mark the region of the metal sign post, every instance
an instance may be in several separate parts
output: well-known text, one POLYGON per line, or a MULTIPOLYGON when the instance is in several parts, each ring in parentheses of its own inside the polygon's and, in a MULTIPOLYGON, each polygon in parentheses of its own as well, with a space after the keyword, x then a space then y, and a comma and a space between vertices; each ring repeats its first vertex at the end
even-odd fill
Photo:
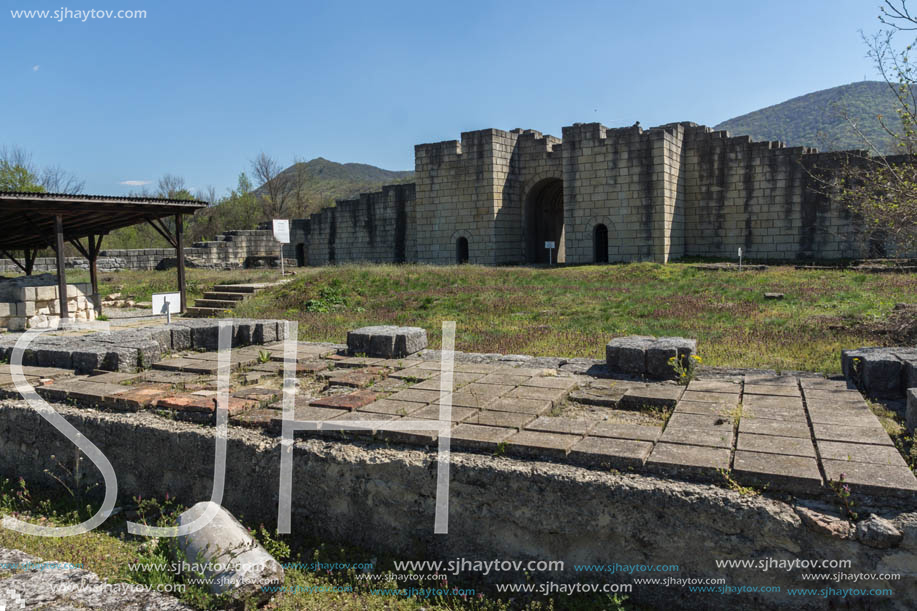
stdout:
POLYGON ((555 242, 553 241, 547 241, 545 242, 545 246, 549 251, 549 266, 551 266, 553 257, 552 258, 553 250, 555 247, 555 242))
POLYGON ((171 323, 171 314, 181 312, 180 306, 181 293, 161 293, 152 295, 152 307, 153 315, 161 314, 166 316, 167 323, 171 323))
POLYGON ((281 276, 285 275, 284 266, 283 245, 290 243, 290 237, 289 220, 285 219, 273 219, 273 232, 274 238, 280 243, 280 256, 281 276))
POLYGON ((742 257, 743 253, 741 247, 738 248, 739 267, 739 271, 741 271, 742 267, 742 257))

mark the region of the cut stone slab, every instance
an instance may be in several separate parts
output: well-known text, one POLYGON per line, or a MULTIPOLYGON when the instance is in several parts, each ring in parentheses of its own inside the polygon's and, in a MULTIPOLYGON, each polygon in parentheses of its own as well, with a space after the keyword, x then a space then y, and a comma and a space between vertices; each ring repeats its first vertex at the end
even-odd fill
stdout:
POLYGON ((674 411, 675 414, 683 413, 725 417, 729 416, 730 410, 734 410, 736 406, 730 406, 729 404, 721 403, 682 400, 678 402, 674 411))
POLYGON ((378 430, 378 426, 371 424, 364 424, 370 422, 388 422, 397 420, 401 417, 387 414, 371 414, 363 412, 353 412, 331 419, 336 422, 346 423, 350 428, 344 430, 329 428, 323 425, 319 431, 320 435, 338 437, 361 436, 359 437, 375 436, 378 430))
POLYGON ((747 407, 743 405, 741 414, 742 418, 759 419, 766 419, 807 423, 806 411, 802 407, 785 409, 770 407, 747 407))
MULTIPOLYGON (((346 410, 319 407, 308 405, 294 406, 293 420, 297 422, 314 422, 337 419, 351 413, 346 410)), ((283 414, 282 409, 272 409, 273 415, 269 426, 270 430, 278 433, 282 432, 283 420, 283 414)), ((296 430, 295 435, 316 435, 319 431, 311 430, 296 430)))
POLYGON ((540 416, 552 409, 553 405, 551 401, 535 399, 499 398, 487 404, 487 410, 513 412, 540 416))
POLYGON ((813 423, 867 427, 872 426, 876 423, 876 417, 869 409, 864 407, 862 410, 844 409, 809 408, 808 413, 813 423))
POLYGON ((542 416, 526 426, 527 430, 541 431, 559 433, 578 435, 585 435, 597 422, 584 420, 561 417, 552 417, 542 416))
POLYGON ((720 481, 719 469, 729 470, 730 453, 728 449, 664 443, 657 443, 646 461, 645 466, 647 470, 669 476, 684 477, 720 481))
POLYGON ((750 395, 780 396, 789 397, 801 397, 801 393, 798 387, 788 385, 745 384, 744 389, 745 399, 750 395))
POLYGON ((797 377, 789 375, 781 375, 774 373, 757 373, 753 374, 745 374, 744 381, 746 385, 756 385, 760 384, 767 385, 781 385, 798 386, 799 381, 797 377))
POLYGON ((840 481, 842 473, 845 484, 849 484, 853 492, 871 495, 910 498, 917 496, 917 480, 909 468, 867 463, 823 459, 822 463, 828 481, 840 481))
POLYGON ((748 418, 742 417, 739 423, 739 433, 751 433, 755 434, 810 439, 811 434, 807 423, 803 422, 784 421, 758 418, 748 418))
POLYGON ((360 411, 374 413, 388 414, 402 416, 407 416, 420 409, 424 408, 425 404, 413 402, 401 401, 386 399, 380 399, 358 409, 360 411))
POLYGON ((347 339, 348 350, 350 354, 364 354, 369 357, 390 358, 401 358, 420 351, 427 347, 427 335, 424 329, 416 327, 386 326, 365 327, 348 332, 347 339))
POLYGON ((681 413, 674 413, 669 419, 666 429, 672 428, 679 429, 697 429, 704 430, 723 431, 727 430, 732 431, 734 422, 729 418, 722 416, 711 416, 695 414, 681 413))
POLYGON ((687 390, 682 394, 681 399, 685 401, 692 401, 712 403, 720 403, 734 406, 739 403, 739 393, 713 392, 702 392, 687 390))
POLYGON ((904 369, 904 365, 900 359, 890 351, 873 352, 864 356, 862 363, 862 378, 865 389, 871 397, 898 399, 903 393, 902 385, 904 369))
POLYGON ((359 357, 348 357, 336 361, 336 366, 351 368, 360 368, 375 365, 386 359, 379 358, 359 357))
POLYGON ((272 421, 277 417, 277 410, 260 408, 246 411, 239 414, 235 414, 231 415, 229 420, 230 424, 240 426, 247 428, 262 429, 270 429, 272 425, 272 421))
POLYGON ((86 381, 97 383, 120 384, 138 379, 142 376, 138 373, 112 372, 107 372, 99 375, 93 375, 87 378, 86 381))
POLYGON ((186 562, 200 563, 206 568, 202 571, 209 584, 209 589, 216 594, 228 594, 237 601, 251 596, 263 601, 270 596, 266 591, 284 583, 284 571, 280 564, 266 551, 232 515, 218 504, 207 501, 196 504, 179 516, 178 521, 179 527, 195 522, 206 514, 213 514, 212 519, 203 527, 191 534, 178 537, 178 545, 186 562), (215 571, 207 567, 217 565, 227 567, 220 571, 215 571))
POLYGON ((387 398, 397 401, 404 401, 429 404, 439 400, 440 396, 440 391, 424 390, 417 390, 409 388, 398 392, 387 398))
POLYGON ((430 446, 437 442, 439 435, 438 431, 432 430, 392 430, 380 429, 375 433, 378 438, 389 442, 423 446, 430 446))
POLYGON ((805 457, 816 459, 815 447, 810 439, 741 433, 737 437, 736 449, 742 451, 805 457))
POLYGON ((899 467, 908 467, 897 448, 890 446, 826 441, 818 440, 818 447, 821 459, 842 461, 859 462, 899 467))
POLYGON ((849 390, 846 380, 837 380, 814 377, 803 377, 799 379, 800 386, 805 390, 844 391, 849 390))
POLYGON ((767 486, 767 490, 776 490, 800 494, 818 494, 822 487, 822 478, 815 458, 736 450, 732 469, 736 478, 741 482, 759 486, 767 486))
POLYGON ((623 469, 636 469, 642 466, 654 447, 652 443, 641 441, 600 437, 587 437, 573 444, 567 459, 572 463, 591 467, 623 469))
POLYGON ((626 391, 621 400, 621 406, 626 409, 639 409, 643 407, 673 407, 681 397, 684 392, 684 388, 680 386, 655 384, 644 387, 632 387, 626 391))
POLYGON ((435 370, 425 369, 418 366, 414 366, 391 373, 389 377, 411 381, 420 381, 429 379, 439 374, 438 368, 435 370))
MULTIPOLYGON (((440 405, 428 405, 410 414, 410 419, 440 420, 440 405)), ((451 422, 456 423, 461 422, 477 413, 477 409, 458 406, 452 406, 451 411, 451 422)))
POLYGON ((310 401, 310 405, 318 407, 324 407, 351 410, 351 411, 365 406, 373 402, 377 399, 376 393, 366 390, 361 390, 350 393, 337 395, 315 399, 310 401))
POLYGON ((654 442, 658 440, 663 430, 661 426, 651 426, 634 424, 627 422, 609 420, 607 421, 602 421, 595 425, 589 434, 593 437, 603 437, 634 440, 654 442))
POLYGON ((520 429, 524 427, 535 419, 535 415, 513 412, 485 410, 479 411, 465 420, 464 422, 472 424, 520 429))
POLYGON ((917 388, 911 388, 907 391, 906 414, 906 425, 909 432, 914 433, 917 428, 917 388))
POLYGON ((578 403, 603 407, 617 407, 626 392, 626 388, 621 388, 601 389, 595 388, 573 390, 568 396, 568 399, 578 403))
POLYGON ((733 432, 731 428, 724 428, 720 430, 685 428, 680 428, 667 426, 659 439, 659 443, 707 447, 711 448, 728 449, 732 448, 733 432))
POLYGON ((162 386, 146 385, 137 385, 128 387, 127 391, 117 396, 117 408, 127 411, 136 411, 154 406, 158 400, 173 393, 171 389, 162 386))
MULTIPOLYGON (((454 372, 452 382, 453 386, 452 390, 454 391, 479 380, 483 377, 481 374, 473 373, 468 373, 454 372)), ((419 383, 413 384, 410 388, 421 390, 432 390, 439 391, 441 384, 441 376, 437 374, 419 383)))
POLYGON ((692 380, 688 385, 687 390, 698 392, 718 392, 731 393, 737 395, 740 393, 742 387, 739 383, 715 380, 692 380))
POLYGON ((379 374, 364 370, 354 370, 340 373, 328 378, 328 383, 331 385, 352 387, 353 388, 364 388, 371 385, 380 378, 379 374))
POLYGON ((560 459, 565 458, 570 449, 581 437, 577 435, 570 435, 555 433, 523 430, 513 435, 507 442, 505 447, 507 455, 535 458, 551 458, 560 459))
POLYGON ((508 428, 465 423, 457 426, 451 432, 451 444, 455 449, 489 452, 497 452, 501 444, 518 431, 514 428, 508 428))
POLYGON ((763 395, 745 394, 742 401, 743 407, 756 408, 771 408, 790 411, 797 410, 801 411, 803 408, 803 403, 801 397, 763 395))
POLYGON ((568 391, 575 387, 578 383, 576 379, 571 377, 553 376, 535 376, 527 379, 522 385, 543 388, 559 389, 568 391))
POLYGON ((894 445, 887 433, 876 419, 875 425, 864 427, 813 423, 813 429, 817 440, 833 441, 892 446, 894 445))
POLYGON ((544 388, 540 388, 524 386, 519 386, 506 394, 505 397, 509 399, 521 399, 550 401, 552 405, 556 405, 562 401, 567 395, 567 391, 562 389, 544 388))
POLYGON ((529 380, 532 376, 503 373, 490 373, 479 379, 478 382, 482 384, 493 384, 515 386, 521 385, 529 380))
POLYGON ((267 403, 279 398, 282 393, 282 390, 256 386, 238 390, 231 395, 237 398, 251 400, 261 403, 267 403))

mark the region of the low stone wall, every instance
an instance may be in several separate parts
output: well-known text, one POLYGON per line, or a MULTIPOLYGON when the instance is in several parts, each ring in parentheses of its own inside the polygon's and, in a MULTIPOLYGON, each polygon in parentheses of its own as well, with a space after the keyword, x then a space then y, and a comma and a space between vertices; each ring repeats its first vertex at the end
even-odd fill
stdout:
POLYGON ((841 358, 842 370, 846 378, 869 397, 889 399, 903 399, 906 389, 917 388, 917 348, 899 347, 881 348, 877 347, 842 351, 841 358))
MULTIPOLYGON (((5 328, 11 331, 20 331, 30 328, 50 328, 60 317, 61 310, 56 276, 42 275, 0 281, 0 328, 5 328)), ((92 289, 89 283, 67 284, 67 299, 69 316, 73 320, 83 322, 95 320, 92 289)))
MULTIPOLYGON (((730 609, 818 609, 829 608, 910 609, 917 592, 917 516, 913 509, 880 511, 901 535, 877 541, 862 535, 859 542, 851 529, 813 520, 803 503, 762 496, 749 496, 721 488, 640 475, 612 473, 547 462, 459 452, 451 454, 449 535, 433 535, 436 482, 436 452, 369 443, 311 439, 296 441, 293 459, 292 533, 359 546, 402 559, 465 559, 563 560, 564 570, 531 576, 533 582, 632 582, 635 577, 724 578, 730 587, 779 586, 782 592, 729 594, 725 599, 730 609), (802 581, 798 575, 806 570, 718 568, 715 561, 736 559, 763 562, 803 560, 851 560, 850 573, 900 573, 901 581, 802 581), (661 574, 593 574, 574 571, 573 564, 678 565, 677 572, 661 574), (788 588, 893 588, 893 597, 808 597, 788 595, 788 588)), ((189 505, 211 497, 215 430, 145 414, 115 414, 55 406, 76 428, 104 452, 118 476, 119 503, 130 503, 133 496, 172 498, 189 505)), ((225 493, 221 505, 249 521, 276 524, 280 455, 279 439, 230 426, 225 493)), ((54 457, 73 456, 73 445, 22 401, 1 401, 0 406, 0 473, 7 477, 23 477, 29 482, 59 485, 48 475, 60 469, 54 457)), ((658 608, 705 609, 720 605, 721 594, 693 594, 687 587, 635 585, 630 600, 658 608)), ((481 577, 487 581, 506 582, 525 578, 520 573, 500 572, 481 577)), ((463 587, 467 575, 449 578, 450 586, 463 587)), ((86 468, 87 479, 99 479, 95 468, 86 468)), ((861 516, 878 509, 857 505, 861 516)))

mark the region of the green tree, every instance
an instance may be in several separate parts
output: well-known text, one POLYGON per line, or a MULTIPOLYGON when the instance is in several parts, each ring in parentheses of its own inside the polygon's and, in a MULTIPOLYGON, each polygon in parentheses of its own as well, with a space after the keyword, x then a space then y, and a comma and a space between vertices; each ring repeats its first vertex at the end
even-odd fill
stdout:
POLYGON ((27 168, 17 164, 13 164, 6 160, 0 160, 0 191, 33 192, 45 192, 45 188, 39 184, 39 178, 27 168))

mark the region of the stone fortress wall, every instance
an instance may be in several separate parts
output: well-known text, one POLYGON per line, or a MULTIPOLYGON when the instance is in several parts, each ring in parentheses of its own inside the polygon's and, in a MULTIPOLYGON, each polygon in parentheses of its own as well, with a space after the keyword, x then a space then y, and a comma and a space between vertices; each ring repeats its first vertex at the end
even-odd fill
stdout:
MULTIPOLYGON (((294 223, 293 240, 286 255, 308 265, 348 262, 410 262, 448 264, 464 261, 492 265, 548 262, 544 242, 555 241, 554 260, 574 264, 647 260, 661 262, 692 256, 735 258, 740 247, 747 258, 776 260, 857 258, 871 255, 869 241, 844 205, 821 194, 814 173, 836 166, 840 155, 774 142, 755 142, 691 123, 675 123, 644 130, 638 127, 611 129, 594 122, 564 127, 561 139, 530 130, 482 130, 463 133, 461 139, 415 146, 415 184, 388 186, 381 191, 343 202, 294 223)), ((895 255, 893 244, 886 244, 886 254, 895 255)))

